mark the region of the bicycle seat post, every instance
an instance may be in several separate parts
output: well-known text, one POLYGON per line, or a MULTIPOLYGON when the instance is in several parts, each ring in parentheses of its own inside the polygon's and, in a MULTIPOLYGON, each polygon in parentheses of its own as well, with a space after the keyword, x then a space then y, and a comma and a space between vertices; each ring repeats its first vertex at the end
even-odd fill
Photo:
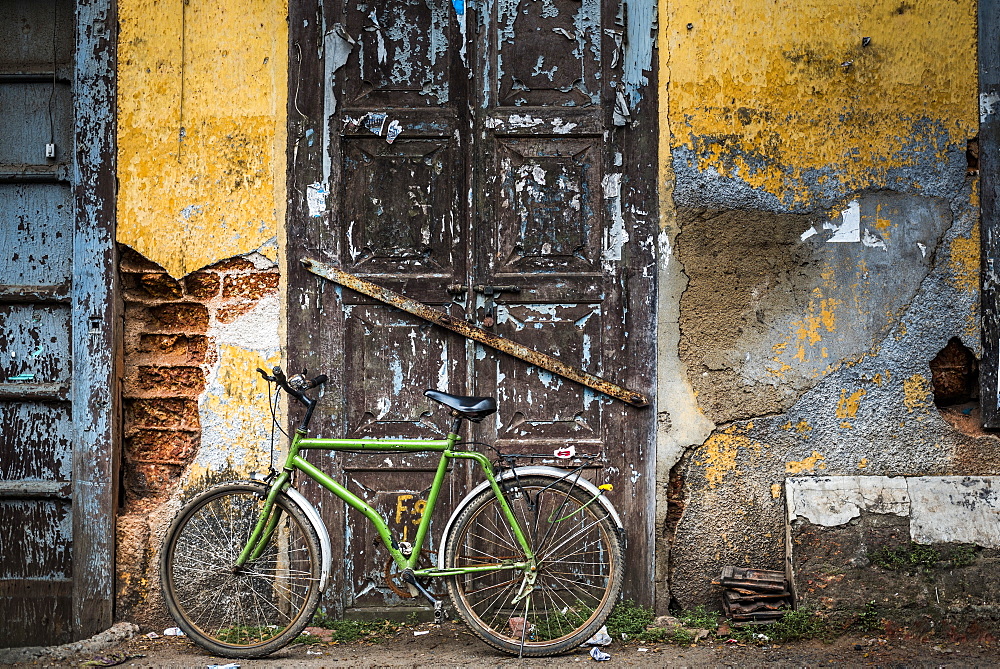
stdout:
POLYGON ((451 433, 458 435, 460 432, 463 416, 458 412, 452 409, 451 413, 454 419, 452 424, 451 433))

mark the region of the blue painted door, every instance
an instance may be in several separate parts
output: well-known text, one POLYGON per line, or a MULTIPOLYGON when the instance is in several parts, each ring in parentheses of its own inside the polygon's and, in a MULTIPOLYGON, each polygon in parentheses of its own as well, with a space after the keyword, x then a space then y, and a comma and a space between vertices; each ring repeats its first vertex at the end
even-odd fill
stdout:
POLYGON ((0 215, 0 426, 0 598, 0 646, 62 643, 90 635, 110 625, 112 609, 113 539, 112 355, 114 342, 111 295, 113 263, 111 186, 114 162, 104 160, 111 142, 113 108, 94 104, 108 99, 111 40, 96 44, 109 28, 106 9, 70 0, 22 1, 0 0, 0 215), (88 21, 89 35, 76 29, 88 21))

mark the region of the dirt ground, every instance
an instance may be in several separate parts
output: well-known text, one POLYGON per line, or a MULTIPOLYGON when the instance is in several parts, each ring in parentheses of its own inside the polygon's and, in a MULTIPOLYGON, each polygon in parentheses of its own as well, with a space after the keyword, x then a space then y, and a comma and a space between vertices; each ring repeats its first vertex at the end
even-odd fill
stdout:
MULTIPOLYGON (((59 662, 44 659, 9 666, 80 666, 89 661, 134 656, 118 666, 129 667, 204 667, 234 663, 245 669, 261 667, 476 667, 578 666, 582 663, 594 663, 587 649, 580 648, 564 656, 534 660, 520 660, 491 649, 456 622, 439 626, 427 624, 406 628, 378 644, 359 642, 340 644, 292 645, 263 660, 232 660, 211 656, 185 638, 169 637, 147 638, 144 631, 133 638, 100 652, 75 656, 59 662)), ((838 666, 905 667, 1000 667, 1000 644, 990 639, 987 644, 973 641, 949 642, 931 640, 843 637, 831 642, 809 641, 761 646, 703 641, 696 645, 682 647, 668 644, 615 643, 604 649, 612 656, 603 666, 666 667, 815 667, 838 666)))

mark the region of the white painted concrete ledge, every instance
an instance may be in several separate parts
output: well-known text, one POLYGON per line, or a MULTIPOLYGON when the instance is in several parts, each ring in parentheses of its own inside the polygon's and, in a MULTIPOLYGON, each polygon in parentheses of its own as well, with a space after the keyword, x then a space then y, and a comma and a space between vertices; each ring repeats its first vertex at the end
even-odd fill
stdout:
POLYGON ((951 476, 925 477, 842 476, 838 477, 795 477, 784 480, 789 524, 796 519, 804 519, 816 525, 831 527, 845 524, 863 512, 909 517, 911 540, 921 544, 946 543, 969 543, 992 548, 1000 547, 1000 477, 951 476))

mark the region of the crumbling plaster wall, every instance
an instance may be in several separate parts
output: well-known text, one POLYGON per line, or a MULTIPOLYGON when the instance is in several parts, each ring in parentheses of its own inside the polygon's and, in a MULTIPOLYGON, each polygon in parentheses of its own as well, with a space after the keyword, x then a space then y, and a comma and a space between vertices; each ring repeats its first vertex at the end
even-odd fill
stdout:
POLYGON ((164 531, 183 498, 219 478, 227 479, 267 469, 270 413, 266 385, 253 370, 278 362, 282 330, 278 230, 284 216, 286 83, 287 79, 287 4, 282 0, 232 3, 224 0, 197 0, 169 3, 158 0, 119 1, 118 90, 119 181, 117 239, 123 249, 121 271, 125 317, 123 398, 125 407, 122 507, 118 520, 117 616, 150 623, 163 615, 158 596, 156 559, 164 531))
POLYGON ((660 5, 660 80, 667 82, 660 113, 669 129, 661 140, 664 214, 660 239, 659 310, 659 508, 662 548, 660 606, 716 603, 719 595, 710 583, 726 564, 782 570, 784 554, 784 480, 787 476, 993 474, 999 466, 996 438, 959 432, 943 419, 933 401, 929 363, 953 336, 979 354, 977 185, 966 159, 967 142, 978 134, 975 3, 969 0, 798 3, 738 1, 722 4, 675 2, 660 5))

